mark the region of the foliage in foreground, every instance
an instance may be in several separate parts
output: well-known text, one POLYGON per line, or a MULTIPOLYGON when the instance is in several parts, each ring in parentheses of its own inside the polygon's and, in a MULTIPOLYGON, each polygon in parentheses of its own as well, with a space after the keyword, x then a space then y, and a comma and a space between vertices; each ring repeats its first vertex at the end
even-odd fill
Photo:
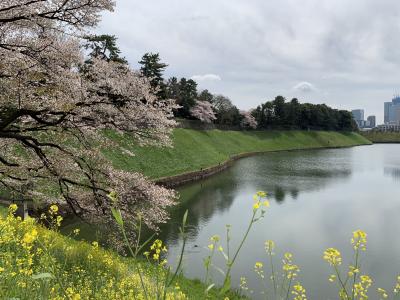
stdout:
MULTIPOLYGON (((155 299, 158 287, 153 279, 163 275, 159 268, 145 262, 121 257, 112 252, 101 249, 97 243, 89 244, 85 242, 78 242, 63 236, 38 224, 35 220, 30 218, 24 221, 13 215, 17 206, 11 205, 7 216, 0 216, 0 299, 7 299, 146 299, 142 286, 146 286, 147 299, 155 299), (142 277, 134 270, 139 266, 142 272, 142 277)), ((195 295, 194 299, 199 299, 196 295, 205 289, 199 282, 190 281, 178 276, 175 283, 166 293, 166 299, 187 299, 186 293, 195 295)), ((52 206, 47 216, 41 217, 47 221, 55 230, 63 219, 57 215, 58 207, 52 206)), ((73 234, 79 234, 78 229, 73 234)), ((158 279, 162 281, 162 276, 158 279)))
MULTIPOLYGON (((231 275, 237 259, 249 233, 255 224, 264 217, 269 206, 265 192, 260 191, 253 197, 252 214, 245 232, 237 248, 231 246, 231 226, 226 226, 226 237, 212 236, 208 245, 209 255, 204 258, 205 277, 202 284, 182 278, 181 264, 185 251, 186 237, 185 230, 187 213, 185 213, 180 230, 183 241, 178 264, 174 271, 165 259, 166 248, 162 241, 156 240, 148 247, 151 238, 142 244, 138 242, 131 244, 126 235, 125 223, 117 206, 118 198, 114 192, 109 195, 116 205, 112 212, 132 257, 125 259, 100 248, 96 241, 91 244, 73 241, 60 235, 56 232, 63 218, 58 215, 58 206, 52 205, 47 214, 40 217, 54 230, 49 230, 40 225, 33 219, 22 220, 14 215, 17 205, 10 205, 7 217, 0 217, 0 294, 1 298, 36 299, 174 299, 235 299, 254 295, 247 285, 247 278, 240 277, 239 294, 231 292, 233 288, 231 275), (213 281, 211 275, 215 270, 224 275, 221 288, 217 288, 217 283, 213 281), (222 267, 214 264, 215 255, 222 255, 225 259, 225 263, 222 267), (138 257, 143 249, 150 249, 142 253, 147 262, 138 257)), ((332 273, 328 278, 329 282, 337 285, 338 300, 367 300, 373 285, 373 278, 361 270, 360 259, 367 246, 367 234, 361 230, 355 230, 352 236, 353 259, 348 266, 343 266, 341 253, 338 249, 329 248, 324 251, 323 258, 332 268, 332 273)), ((275 245, 273 241, 265 241, 266 260, 255 261, 254 270, 259 279, 263 298, 276 300, 281 299, 306 300, 307 296, 306 290, 300 282, 298 276, 300 269, 294 262, 292 253, 285 253, 281 265, 277 265, 274 251, 275 245)), ((391 293, 381 288, 376 289, 380 299, 397 299, 400 295, 400 277, 399 275, 391 293)), ((141 223, 136 227, 140 238, 141 223)), ((73 234, 80 234, 77 229, 73 234)))

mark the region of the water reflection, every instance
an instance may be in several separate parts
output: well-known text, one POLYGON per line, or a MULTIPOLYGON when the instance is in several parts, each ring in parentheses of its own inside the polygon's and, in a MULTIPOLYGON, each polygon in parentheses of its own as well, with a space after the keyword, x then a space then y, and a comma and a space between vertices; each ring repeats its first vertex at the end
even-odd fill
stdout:
MULTIPOLYGON (((229 209, 239 194, 246 190, 250 191, 246 196, 249 200, 253 192, 259 190, 269 191, 269 198, 281 204, 286 200, 293 200, 298 198, 300 193, 321 189, 332 183, 346 180, 351 174, 351 165, 344 159, 339 166, 337 160, 341 160, 333 150, 312 150, 308 152, 281 152, 259 155, 242 159, 229 169, 221 173, 196 183, 189 184, 178 189, 180 196, 180 205, 171 210, 171 221, 161 226, 160 238, 171 244, 176 244, 179 238, 179 227, 181 218, 185 211, 189 210, 189 238, 194 241, 203 225, 216 215, 222 214, 229 209)), ((351 155, 351 151, 344 149, 347 158, 351 155)))
MULTIPOLYGON (((369 233, 368 259, 363 262, 365 272, 374 276, 377 285, 385 287, 395 279, 400 262, 397 258, 397 254, 400 250, 400 242, 387 236, 385 232, 398 231, 400 220, 397 216, 400 209, 400 202, 395 197, 400 194, 400 186, 391 179, 400 180, 400 145, 376 145, 344 149, 272 153, 243 159, 237 162, 229 169, 202 182, 190 184, 179 189, 183 204, 172 211, 172 222, 162 227, 162 237, 170 247, 169 261, 173 264, 180 247, 177 228, 184 211, 189 209, 190 237, 185 265, 185 275, 194 278, 201 278, 203 274, 202 260, 207 254, 205 247, 209 242, 209 237, 216 233, 223 236, 226 224, 232 224, 234 233, 233 242, 237 242, 241 233, 245 230, 251 210, 252 194, 258 190, 268 191, 272 204, 266 218, 259 223, 244 248, 233 275, 233 283, 237 284, 240 276, 246 276, 255 292, 251 298, 258 299, 259 286, 257 278, 252 269, 256 261, 265 259, 263 244, 266 239, 273 239, 278 246, 277 254, 281 255, 285 250, 295 253, 296 262, 303 268, 301 279, 309 293, 309 299, 337 299, 336 291, 326 280, 330 271, 321 258, 324 249, 331 247, 340 248, 347 263, 352 255, 349 237, 353 230, 361 228, 369 233)), ((222 267, 224 263, 222 258, 217 257, 215 263, 222 267)))
POLYGON ((384 174, 391 177, 396 181, 400 181, 400 167, 385 167, 384 170, 384 174))

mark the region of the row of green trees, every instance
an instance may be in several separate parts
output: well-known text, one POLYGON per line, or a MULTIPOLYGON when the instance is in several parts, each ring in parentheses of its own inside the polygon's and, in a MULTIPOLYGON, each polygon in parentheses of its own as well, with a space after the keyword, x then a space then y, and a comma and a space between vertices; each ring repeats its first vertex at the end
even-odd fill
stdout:
POLYGON ((314 104, 306 103, 302 104, 295 98, 288 102, 286 102, 284 97, 278 96, 272 101, 268 101, 258 106, 252 113, 258 124, 258 128, 265 129, 273 128, 296 129, 309 130, 307 129, 338 130, 350 131, 357 130, 357 126, 354 121, 350 112, 349 111, 333 109, 324 104, 314 104))

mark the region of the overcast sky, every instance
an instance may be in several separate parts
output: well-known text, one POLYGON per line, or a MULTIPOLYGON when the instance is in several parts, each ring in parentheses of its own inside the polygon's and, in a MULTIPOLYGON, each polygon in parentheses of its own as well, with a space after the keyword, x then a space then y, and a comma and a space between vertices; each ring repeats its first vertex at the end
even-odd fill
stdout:
POLYGON ((342 109, 364 108, 366 116, 376 114, 379 123, 383 121, 383 101, 389 101, 395 92, 400 92, 400 1, 395 0, 202 0, 117 0, 115 12, 105 14, 97 32, 117 35, 122 53, 134 68, 145 52, 159 52, 162 60, 169 64, 164 77, 171 76, 193 78, 198 82, 200 89, 206 88, 215 93, 221 93, 229 97, 239 108, 248 109, 273 98, 279 94, 289 99, 296 96, 302 102, 323 103, 342 109))

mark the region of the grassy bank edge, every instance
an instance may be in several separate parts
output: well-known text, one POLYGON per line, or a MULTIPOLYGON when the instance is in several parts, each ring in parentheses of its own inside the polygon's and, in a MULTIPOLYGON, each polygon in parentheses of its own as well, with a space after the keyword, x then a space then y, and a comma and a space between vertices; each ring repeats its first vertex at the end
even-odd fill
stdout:
POLYGON ((201 176, 209 171, 214 174, 214 169, 241 157, 271 152, 283 151, 306 150, 328 148, 338 148, 372 144, 369 140, 354 132, 304 131, 234 131, 175 129, 173 135, 173 148, 137 147, 129 137, 119 137, 110 133, 111 137, 117 139, 121 146, 135 153, 135 157, 129 157, 117 149, 109 149, 105 151, 106 156, 112 161, 115 167, 129 171, 138 171, 158 182, 186 176, 201 176))
POLYGON ((373 143, 400 143, 400 132, 386 132, 374 131, 371 131, 367 132, 361 132, 361 135, 373 143))

